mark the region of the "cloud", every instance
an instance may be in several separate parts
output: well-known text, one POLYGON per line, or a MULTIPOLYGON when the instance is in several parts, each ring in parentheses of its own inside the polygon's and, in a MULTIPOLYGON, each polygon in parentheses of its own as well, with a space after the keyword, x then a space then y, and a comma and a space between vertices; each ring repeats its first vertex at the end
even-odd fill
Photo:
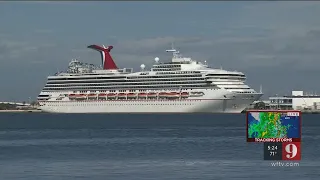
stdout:
POLYGON ((25 57, 33 53, 37 53, 40 52, 41 49, 45 48, 49 48, 54 47, 54 44, 43 43, 39 44, 32 44, 29 42, 24 41, 8 40, 1 40, 0 43, 0 60, 3 61, 8 61, 18 59, 22 57, 25 57))
POLYGON ((202 39, 197 37, 175 37, 168 36, 164 37, 159 37, 140 39, 134 39, 122 41, 119 41, 116 45, 120 52, 128 54, 135 53, 151 54, 149 53, 152 52, 156 52, 163 51, 166 49, 170 49, 172 45, 173 42, 174 46, 176 44, 182 45, 184 44, 197 43, 202 41, 202 39))
MULTIPOLYGON (((86 48, 88 42, 109 42, 115 47, 112 51, 112 55, 120 67, 133 67, 137 70, 142 63, 150 68, 156 56, 162 61, 169 61, 172 54, 164 52, 171 47, 171 42, 184 55, 200 61, 207 60, 210 66, 218 68, 222 67, 228 70, 238 70, 248 74, 248 84, 258 88, 262 81, 266 92, 268 87, 270 91, 287 90, 293 88, 305 87, 312 88, 317 88, 315 83, 309 83, 304 80, 315 81, 320 75, 318 71, 320 52, 320 22, 317 18, 320 14, 320 4, 316 2, 253 2, 227 6, 223 5, 217 14, 215 10, 211 12, 195 11, 193 17, 168 14, 172 19, 150 13, 150 18, 154 20, 156 27, 138 18, 140 11, 135 11, 116 13, 123 7, 119 5, 115 6, 113 14, 117 18, 122 17, 121 21, 110 21, 110 23, 102 23, 98 21, 90 21, 91 26, 79 28, 82 21, 74 21, 74 26, 69 27, 66 21, 59 19, 54 19, 45 25, 46 19, 37 19, 37 26, 26 30, 23 28, 24 24, 17 21, 14 26, 6 25, 7 32, 11 31, 9 27, 20 28, 21 32, 16 31, 11 34, 0 34, 0 61, 7 61, 1 67, 9 66, 14 67, 15 63, 23 57, 26 63, 32 63, 33 68, 44 67, 42 63, 46 63, 43 73, 35 75, 45 78, 48 73, 67 66, 68 60, 75 58, 91 63, 100 64, 100 54, 95 51, 86 48), (297 82, 285 84, 283 82, 292 78, 297 79, 297 82), (138 20, 136 26, 128 30, 130 23, 138 20), (62 32, 58 27, 65 27, 62 32), (91 27, 97 27, 93 32, 91 27)), ((88 13, 82 17, 79 13, 80 19, 86 18, 91 19, 98 16, 94 13, 88 13)), ((81 6, 72 5, 75 12, 83 10, 81 6)), ((67 2, 36 2, 34 3, 61 4, 67 2)), ((152 11, 159 6, 148 5, 148 10, 152 11)), ((23 22, 32 19, 26 16, 23 22)), ((191 8, 202 6, 197 3, 191 8)), ((95 9, 91 12, 102 12, 95 9)), ((108 11, 103 12, 107 17, 108 11)))
POLYGON ((320 9, 320 6, 318 2, 306 1, 298 1, 294 2, 284 1, 280 1, 276 2, 268 2, 250 3, 250 5, 245 6, 235 19, 239 22, 234 25, 239 25, 244 22, 246 23, 243 25, 250 25, 275 29, 285 29, 293 27, 299 27, 304 24, 309 24, 315 22, 319 24, 316 18, 312 17, 317 14, 320 9))
MULTIPOLYGON (((66 1, 67 2, 61 1, 62 2, 56 1, 29 1, 25 2, 20 2, 18 3, 33 4, 44 4, 53 5, 58 4, 56 5, 66 4, 70 4, 70 2, 66 1)), ((7 2, 9 2, 8 0, 7 2)))
POLYGON ((50 29, 37 29, 34 31, 35 33, 44 34, 53 33, 54 31, 50 29))
POLYGON ((234 19, 230 21, 225 33, 223 33, 221 38, 216 41, 216 46, 212 46, 214 55, 211 60, 219 58, 218 63, 224 63, 232 67, 237 67, 247 69, 257 67, 266 68, 271 67, 273 68, 282 66, 289 67, 294 70, 307 71, 318 67, 314 65, 320 65, 318 58, 320 55, 318 48, 320 44, 320 21, 316 19, 320 14, 320 4, 317 2, 265 2, 263 3, 253 3, 240 11, 234 19), (227 55, 228 52, 233 54, 227 55))
POLYGON ((213 42, 217 43, 215 44, 226 43, 243 43, 258 42, 256 41, 267 39, 264 37, 223 37, 221 38, 220 38, 213 42))
MULTIPOLYGON (((159 58, 164 60, 169 58, 172 54, 165 53, 165 50, 171 48, 171 44, 174 43, 175 47, 183 54, 187 56, 191 56, 195 59, 200 61, 209 60, 209 63, 215 64, 218 58, 221 62, 217 64, 223 64, 227 65, 234 64, 238 66, 244 62, 248 61, 248 56, 250 61, 253 57, 257 57, 266 59, 266 57, 271 55, 263 55, 257 56, 255 53, 251 54, 251 47, 257 47, 256 43, 259 43, 263 38, 228 37, 222 38, 216 39, 218 40, 213 39, 197 37, 173 37, 169 36, 167 37, 158 37, 142 39, 137 40, 133 39, 124 41, 119 41, 116 45, 115 43, 115 48, 112 52, 113 56, 118 56, 118 60, 123 63, 128 62, 133 63, 138 61, 144 63, 153 62, 154 57, 159 56, 164 56, 164 58, 159 58), (227 64, 223 63, 226 62, 227 64)), ((86 52, 81 50, 80 50, 77 52, 86 52)), ((264 52, 260 50, 261 53, 264 52)))
POLYGON ((4 38, 8 36, 8 35, 4 33, 0 33, 0 38, 4 38))
MULTIPOLYGON (((162 59, 167 59, 172 55, 167 53, 164 51, 171 48, 173 42, 174 48, 191 48, 194 46, 204 46, 207 44, 211 44, 214 42, 204 40, 198 37, 177 37, 168 36, 164 37, 159 37, 149 38, 135 39, 119 40, 114 44, 108 44, 115 46, 111 53, 115 60, 119 63, 127 67, 129 62, 130 65, 137 65, 137 63, 146 63, 144 64, 149 65, 154 62, 154 58, 158 56, 166 56, 162 59)), ((97 59, 101 56, 96 52, 84 47, 82 48, 73 48, 71 51, 74 55, 82 57, 81 59, 93 59, 91 58, 97 59)))
MULTIPOLYGON (((248 5, 246 5, 235 12, 234 16, 226 22, 218 35, 212 37, 195 34, 188 36, 182 36, 178 37, 167 35, 159 37, 155 35, 147 38, 133 38, 124 40, 114 37, 114 48, 112 52, 113 56, 118 56, 117 61, 123 64, 128 63, 149 62, 151 57, 160 56, 161 59, 169 58, 170 54, 165 53, 165 50, 170 48, 172 42, 184 54, 199 60, 207 60, 209 64, 220 66, 229 67, 233 69, 239 68, 245 70, 252 68, 261 68, 265 67, 270 68, 291 64, 295 69, 304 70, 308 68, 314 68, 313 63, 317 63, 318 52, 320 33, 320 23, 315 17, 320 14, 320 6, 315 2, 253 2, 248 5)), ((99 54, 82 46, 77 46, 71 45, 63 49, 73 55, 80 56, 87 59, 92 59, 91 56, 99 59, 99 54)), ((199 21, 191 24, 198 24, 198 28, 203 22, 199 21)), ((199 30, 207 27, 201 26, 199 30)), ((38 32, 47 31, 39 29, 38 32)))
MULTIPOLYGON (((218 39, 198 37, 174 37, 170 36, 139 39, 130 39, 122 41, 120 40, 114 45, 115 47, 112 52, 113 56, 117 56, 117 61, 122 64, 129 63, 148 63, 153 61, 154 57, 159 56, 165 56, 162 59, 168 58, 169 54, 164 51, 170 48, 172 42, 185 56, 191 56, 195 59, 202 61, 206 60, 214 66, 218 66, 222 65, 234 69, 239 68, 243 70, 262 67, 274 67, 291 64, 293 69, 300 70, 316 67, 312 64, 317 63, 320 54, 317 48, 320 46, 320 30, 311 29, 304 34, 287 37, 283 37, 273 36, 273 31, 269 29, 264 36, 250 37, 238 35, 228 36, 222 36, 218 39)), ((94 55, 92 51, 85 48, 73 49, 72 51, 77 53, 94 55)), ((232 28, 230 32, 235 30, 232 28)), ((99 58, 97 53, 97 58, 99 58)))

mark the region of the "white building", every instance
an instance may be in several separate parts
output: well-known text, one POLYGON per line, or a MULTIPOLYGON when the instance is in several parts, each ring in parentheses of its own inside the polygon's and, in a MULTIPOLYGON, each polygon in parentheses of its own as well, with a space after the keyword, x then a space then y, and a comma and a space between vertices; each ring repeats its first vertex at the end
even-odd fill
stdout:
POLYGON ((272 109, 292 109, 297 110, 308 109, 313 110, 315 109, 320 110, 320 95, 308 94, 307 94, 302 91, 292 91, 292 95, 288 96, 284 96, 280 97, 276 96, 277 97, 269 97, 271 110, 272 109))
POLYGON ((0 102, 0 104, 8 104, 22 106, 29 106, 32 104, 27 103, 23 103, 13 102, 0 102))

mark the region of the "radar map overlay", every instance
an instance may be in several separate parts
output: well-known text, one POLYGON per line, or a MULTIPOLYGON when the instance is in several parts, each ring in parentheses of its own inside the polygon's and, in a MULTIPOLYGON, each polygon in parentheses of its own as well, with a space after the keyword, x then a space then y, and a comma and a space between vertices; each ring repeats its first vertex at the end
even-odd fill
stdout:
POLYGON ((248 142, 285 142, 300 141, 301 136, 300 121, 300 112, 289 112, 270 111, 266 112, 247 112, 247 136, 248 142))
POLYGON ((301 160, 301 111, 290 111, 282 110, 274 111, 247 111, 247 142, 264 142, 264 160, 301 160))

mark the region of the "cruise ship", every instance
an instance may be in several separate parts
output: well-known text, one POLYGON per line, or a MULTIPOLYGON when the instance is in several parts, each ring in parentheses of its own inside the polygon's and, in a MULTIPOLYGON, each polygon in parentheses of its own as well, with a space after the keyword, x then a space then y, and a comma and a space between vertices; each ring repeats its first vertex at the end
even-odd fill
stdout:
POLYGON ((262 92, 257 92, 245 84, 246 76, 241 72, 212 68, 207 65, 206 60, 202 63, 191 58, 182 56, 179 51, 173 48, 165 51, 173 55, 171 61, 162 62, 157 56, 150 70, 146 70, 145 64, 140 65, 141 70, 134 73, 132 68, 118 68, 110 53, 114 46, 106 46, 91 45, 87 47, 101 53, 102 65, 98 66, 81 62, 75 59, 70 62, 68 68, 65 72, 59 72, 52 76, 48 76, 46 84, 39 95, 38 100, 41 110, 45 112, 58 113, 194 113, 198 112, 207 113, 240 113, 253 102, 257 100, 262 96, 262 92))

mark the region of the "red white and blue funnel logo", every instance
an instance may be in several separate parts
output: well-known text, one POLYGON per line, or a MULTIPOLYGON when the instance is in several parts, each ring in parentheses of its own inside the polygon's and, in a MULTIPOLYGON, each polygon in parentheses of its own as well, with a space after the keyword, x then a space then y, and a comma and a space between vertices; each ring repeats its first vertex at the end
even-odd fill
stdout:
POLYGON ((108 47, 103 46, 103 47, 96 45, 91 45, 89 46, 88 47, 88 48, 93 49, 100 52, 101 53, 101 57, 103 69, 118 69, 113 59, 110 54, 111 49, 113 49, 113 46, 106 46, 108 47))

